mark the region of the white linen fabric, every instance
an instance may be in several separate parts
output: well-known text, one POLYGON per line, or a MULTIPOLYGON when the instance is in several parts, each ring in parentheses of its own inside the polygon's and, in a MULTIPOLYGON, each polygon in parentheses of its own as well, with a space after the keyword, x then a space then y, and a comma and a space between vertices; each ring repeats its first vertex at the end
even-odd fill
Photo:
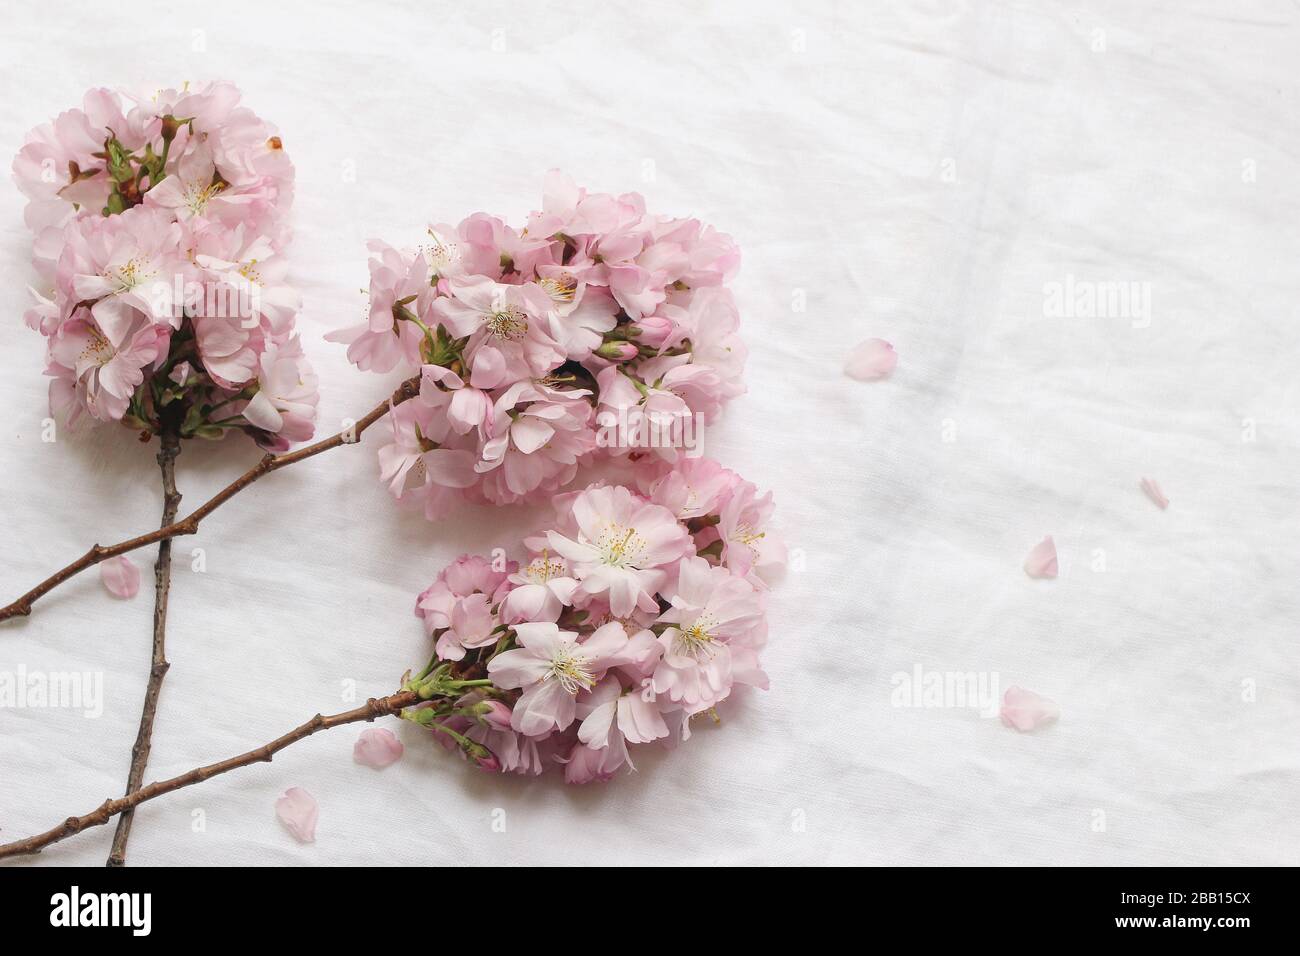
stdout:
MULTIPOLYGON (((777 495, 778 523, 796 558, 771 600, 770 691, 744 694, 678 751, 638 759, 639 772, 590 788, 476 772, 396 721, 407 755, 381 773, 352 763, 359 726, 327 732, 259 764, 141 807, 128 853, 132 864, 595 863, 1300 864, 1297 495, 1300 200, 1296 7, 1281 0, 1157 3, 442 3, 139 3, 123 17, 112 6, 45 2, 7 19, 1 39, 0 155, 13 156, 27 129, 76 104, 92 84, 142 89, 224 77, 242 86, 248 105, 277 124, 298 171, 293 277, 306 296, 299 326, 321 381, 320 434, 373 407, 399 380, 358 373, 323 335, 362 316, 368 237, 415 245, 427 224, 486 210, 522 223, 552 166, 594 190, 643 192, 652 211, 699 217, 736 236, 745 258, 736 286, 750 352, 748 391, 707 435, 707 452, 777 495), (1060 702, 1059 724, 1023 735, 967 706, 895 706, 916 669, 1030 688, 1060 702), (891 379, 861 384, 840 371, 849 347, 872 335, 894 342, 901 360, 891 379), (275 797, 296 785, 320 801, 318 842, 300 846, 274 819, 275 797), (1061 551, 1058 580, 1029 580, 1020 563, 1047 533, 1061 551), (1162 512, 1137 489, 1149 474, 1173 502, 1162 512)), ((537 511, 469 509, 437 527, 396 506, 378 483, 373 438, 262 480, 177 543, 165 683, 147 780, 250 749, 309 718, 388 691, 429 652, 411 604, 449 558, 515 542, 537 511)), ((87 548, 155 528, 162 503, 154 451, 114 426, 44 441, 43 339, 21 324, 33 273, 18 189, 0 185, 0 578, 6 602, 87 548)), ((0 708, 0 840, 23 838, 121 793, 148 668, 152 554, 136 553, 145 583, 135 601, 117 601, 87 572, 0 628, 0 671, 102 673, 103 716, 68 708, 0 708)), ((184 512, 257 460, 250 443, 188 444, 177 465, 184 512)), ((21 865, 103 862, 112 828, 98 828, 21 865)))

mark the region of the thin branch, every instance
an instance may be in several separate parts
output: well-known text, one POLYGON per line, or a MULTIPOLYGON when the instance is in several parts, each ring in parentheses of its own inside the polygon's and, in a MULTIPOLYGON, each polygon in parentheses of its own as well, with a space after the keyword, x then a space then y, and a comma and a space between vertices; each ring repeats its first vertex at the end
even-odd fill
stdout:
POLYGON ((0 621, 30 614, 34 602, 67 579, 105 560, 176 536, 196 533, 201 521, 225 502, 263 476, 341 445, 355 443, 366 429, 385 415, 392 407, 413 397, 418 393, 420 378, 416 376, 404 382, 389 399, 358 420, 353 427, 314 444, 278 455, 267 454, 254 466, 186 517, 163 528, 110 546, 95 545, 83 556, 60 570, 10 604, 0 609, 0 621))
MULTIPOLYGON (((162 684, 170 666, 166 656, 166 621, 171 578, 171 538, 160 541, 155 569, 155 603, 151 665, 137 737, 133 747, 126 789, 127 794, 140 789, 151 750, 152 733, 162 684)), ((175 460, 181 449, 180 435, 175 422, 167 422, 162 432, 160 449, 157 458, 162 477, 164 505, 160 527, 165 528, 174 522, 181 500, 175 481, 175 460)), ((125 855, 134 815, 133 808, 122 813, 118 821, 107 866, 120 867, 125 865, 125 855)))
POLYGON ((142 803, 160 796, 240 767, 260 762, 270 762, 277 752, 320 731, 343 725, 396 714, 406 707, 420 703, 421 697, 414 691, 403 691, 381 698, 372 698, 364 705, 353 710, 329 716, 317 715, 288 733, 264 745, 239 756, 197 768, 167 780, 153 783, 117 799, 108 800, 92 812, 78 817, 71 817, 52 829, 36 836, 0 846, 0 859, 37 853, 46 847, 90 828, 106 824, 114 815, 130 810, 142 803))

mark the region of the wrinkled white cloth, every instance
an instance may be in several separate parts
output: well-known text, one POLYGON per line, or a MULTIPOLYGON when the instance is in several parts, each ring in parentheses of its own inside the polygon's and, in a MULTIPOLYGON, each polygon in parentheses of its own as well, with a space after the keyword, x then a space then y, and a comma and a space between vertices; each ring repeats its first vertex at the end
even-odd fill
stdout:
MULTIPOLYGON (((352 762, 359 725, 320 735, 260 764, 149 803, 138 812, 129 855, 133 864, 568 863, 1300 864, 1297 481, 1300 252, 1295 6, 1284 2, 861 4, 385 4, 327 3, 134 4, 129 19, 104 6, 44 3, 7 22, 0 44, 8 88, 0 103, 0 155, 94 84, 146 88, 229 77, 279 129, 298 170, 294 277, 304 292, 303 341, 322 379, 321 433, 374 406, 396 382, 356 372, 322 335, 363 315, 367 238, 414 245, 427 225, 486 209, 518 222, 539 203, 544 170, 559 166, 593 189, 643 192, 652 210, 701 217, 738 238, 750 391, 708 435, 708 452, 777 495, 779 523, 798 562, 772 595, 769 692, 745 695, 677 752, 637 760, 640 772, 585 789, 473 771, 402 724, 405 758, 382 772, 352 762), (1059 724, 1023 735, 969 707, 898 707, 895 676, 917 671, 1027 687, 1060 703, 1059 724), (873 335, 892 341, 901 359, 890 379, 862 384, 841 373, 849 347, 873 335), (320 802, 316 843, 299 845, 275 819, 275 798, 294 785, 320 802), (1030 580, 1020 568, 1031 547, 1050 533, 1061 555, 1058 580, 1030 580), (1153 476, 1172 502, 1161 512, 1137 487, 1153 476)), ((411 603, 449 558, 515 542, 534 512, 470 510, 437 527, 396 507, 379 485, 371 439, 267 478, 176 543, 169 658, 148 780, 250 749, 310 717, 389 690, 429 653, 411 603)), ((86 549, 154 528, 161 505, 154 451, 113 427, 43 443, 42 338, 21 325, 31 271, 20 194, 0 184, 0 579, 6 601, 86 549)), ((114 600, 91 571, 40 601, 31 619, 0 625, 0 670, 102 672, 103 716, 67 709, 0 709, 0 841, 26 836, 121 793, 148 668, 152 557, 139 553, 145 583, 135 601, 114 600)), ((251 444, 187 445, 178 462, 185 509, 202 501, 258 457, 251 444)), ((102 862, 111 827, 55 846, 31 865, 102 862)))

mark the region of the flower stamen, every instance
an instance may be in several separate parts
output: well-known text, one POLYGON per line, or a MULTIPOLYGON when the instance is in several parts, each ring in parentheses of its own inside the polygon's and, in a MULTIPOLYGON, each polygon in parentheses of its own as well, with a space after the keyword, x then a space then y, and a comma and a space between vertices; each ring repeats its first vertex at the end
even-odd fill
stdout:
POLYGON ((504 308, 489 313, 486 324, 489 333, 498 339, 515 341, 525 336, 528 330, 528 315, 517 308, 504 308))
POLYGON ((615 523, 611 523, 602 532, 596 545, 600 552, 604 563, 615 567, 638 566, 647 546, 645 541, 633 526, 626 529, 615 523))
POLYGON ((566 692, 575 696, 582 690, 590 690, 595 684, 595 679, 589 668, 590 661, 571 647, 562 647, 555 652, 550 663, 550 668, 542 681, 553 679, 557 680, 566 692))
POLYGON ((680 626, 674 641, 674 650, 678 655, 690 657, 698 661, 710 658, 716 653, 716 640, 711 632, 717 623, 709 614, 703 614, 688 626, 680 626))

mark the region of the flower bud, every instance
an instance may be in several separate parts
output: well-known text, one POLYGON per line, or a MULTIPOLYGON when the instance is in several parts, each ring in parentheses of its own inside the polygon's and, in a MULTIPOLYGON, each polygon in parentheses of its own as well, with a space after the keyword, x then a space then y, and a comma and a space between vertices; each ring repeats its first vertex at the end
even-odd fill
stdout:
POLYGON ((464 748, 466 755, 485 771, 496 772, 501 770, 500 762, 490 750, 481 744, 469 741, 464 748))
POLYGON ((595 350, 595 354, 610 361, 619 362, 626 362, 635 359, 640 352, 635 345, 629 342, 610 341, 603 344, 595 350))
POLYGON ((511 709, 500 701, 492 699, 483 701, 475 705, 475 712, 479 719, 496 729, 503 730, 511 730, 511 709))
POLYGON ((670 319, 660 316, 645 316, 635 322, 637 341, 656 349, 661 348, 673 337, 677 330, 674 322, 670 319))
POLYGON ((417 707, 409 708, 401 712, 400 716, 404 719, 408 720, 421 726, 428 726, 434 722, 437 718, 437 712, 431 707, 417 707))

